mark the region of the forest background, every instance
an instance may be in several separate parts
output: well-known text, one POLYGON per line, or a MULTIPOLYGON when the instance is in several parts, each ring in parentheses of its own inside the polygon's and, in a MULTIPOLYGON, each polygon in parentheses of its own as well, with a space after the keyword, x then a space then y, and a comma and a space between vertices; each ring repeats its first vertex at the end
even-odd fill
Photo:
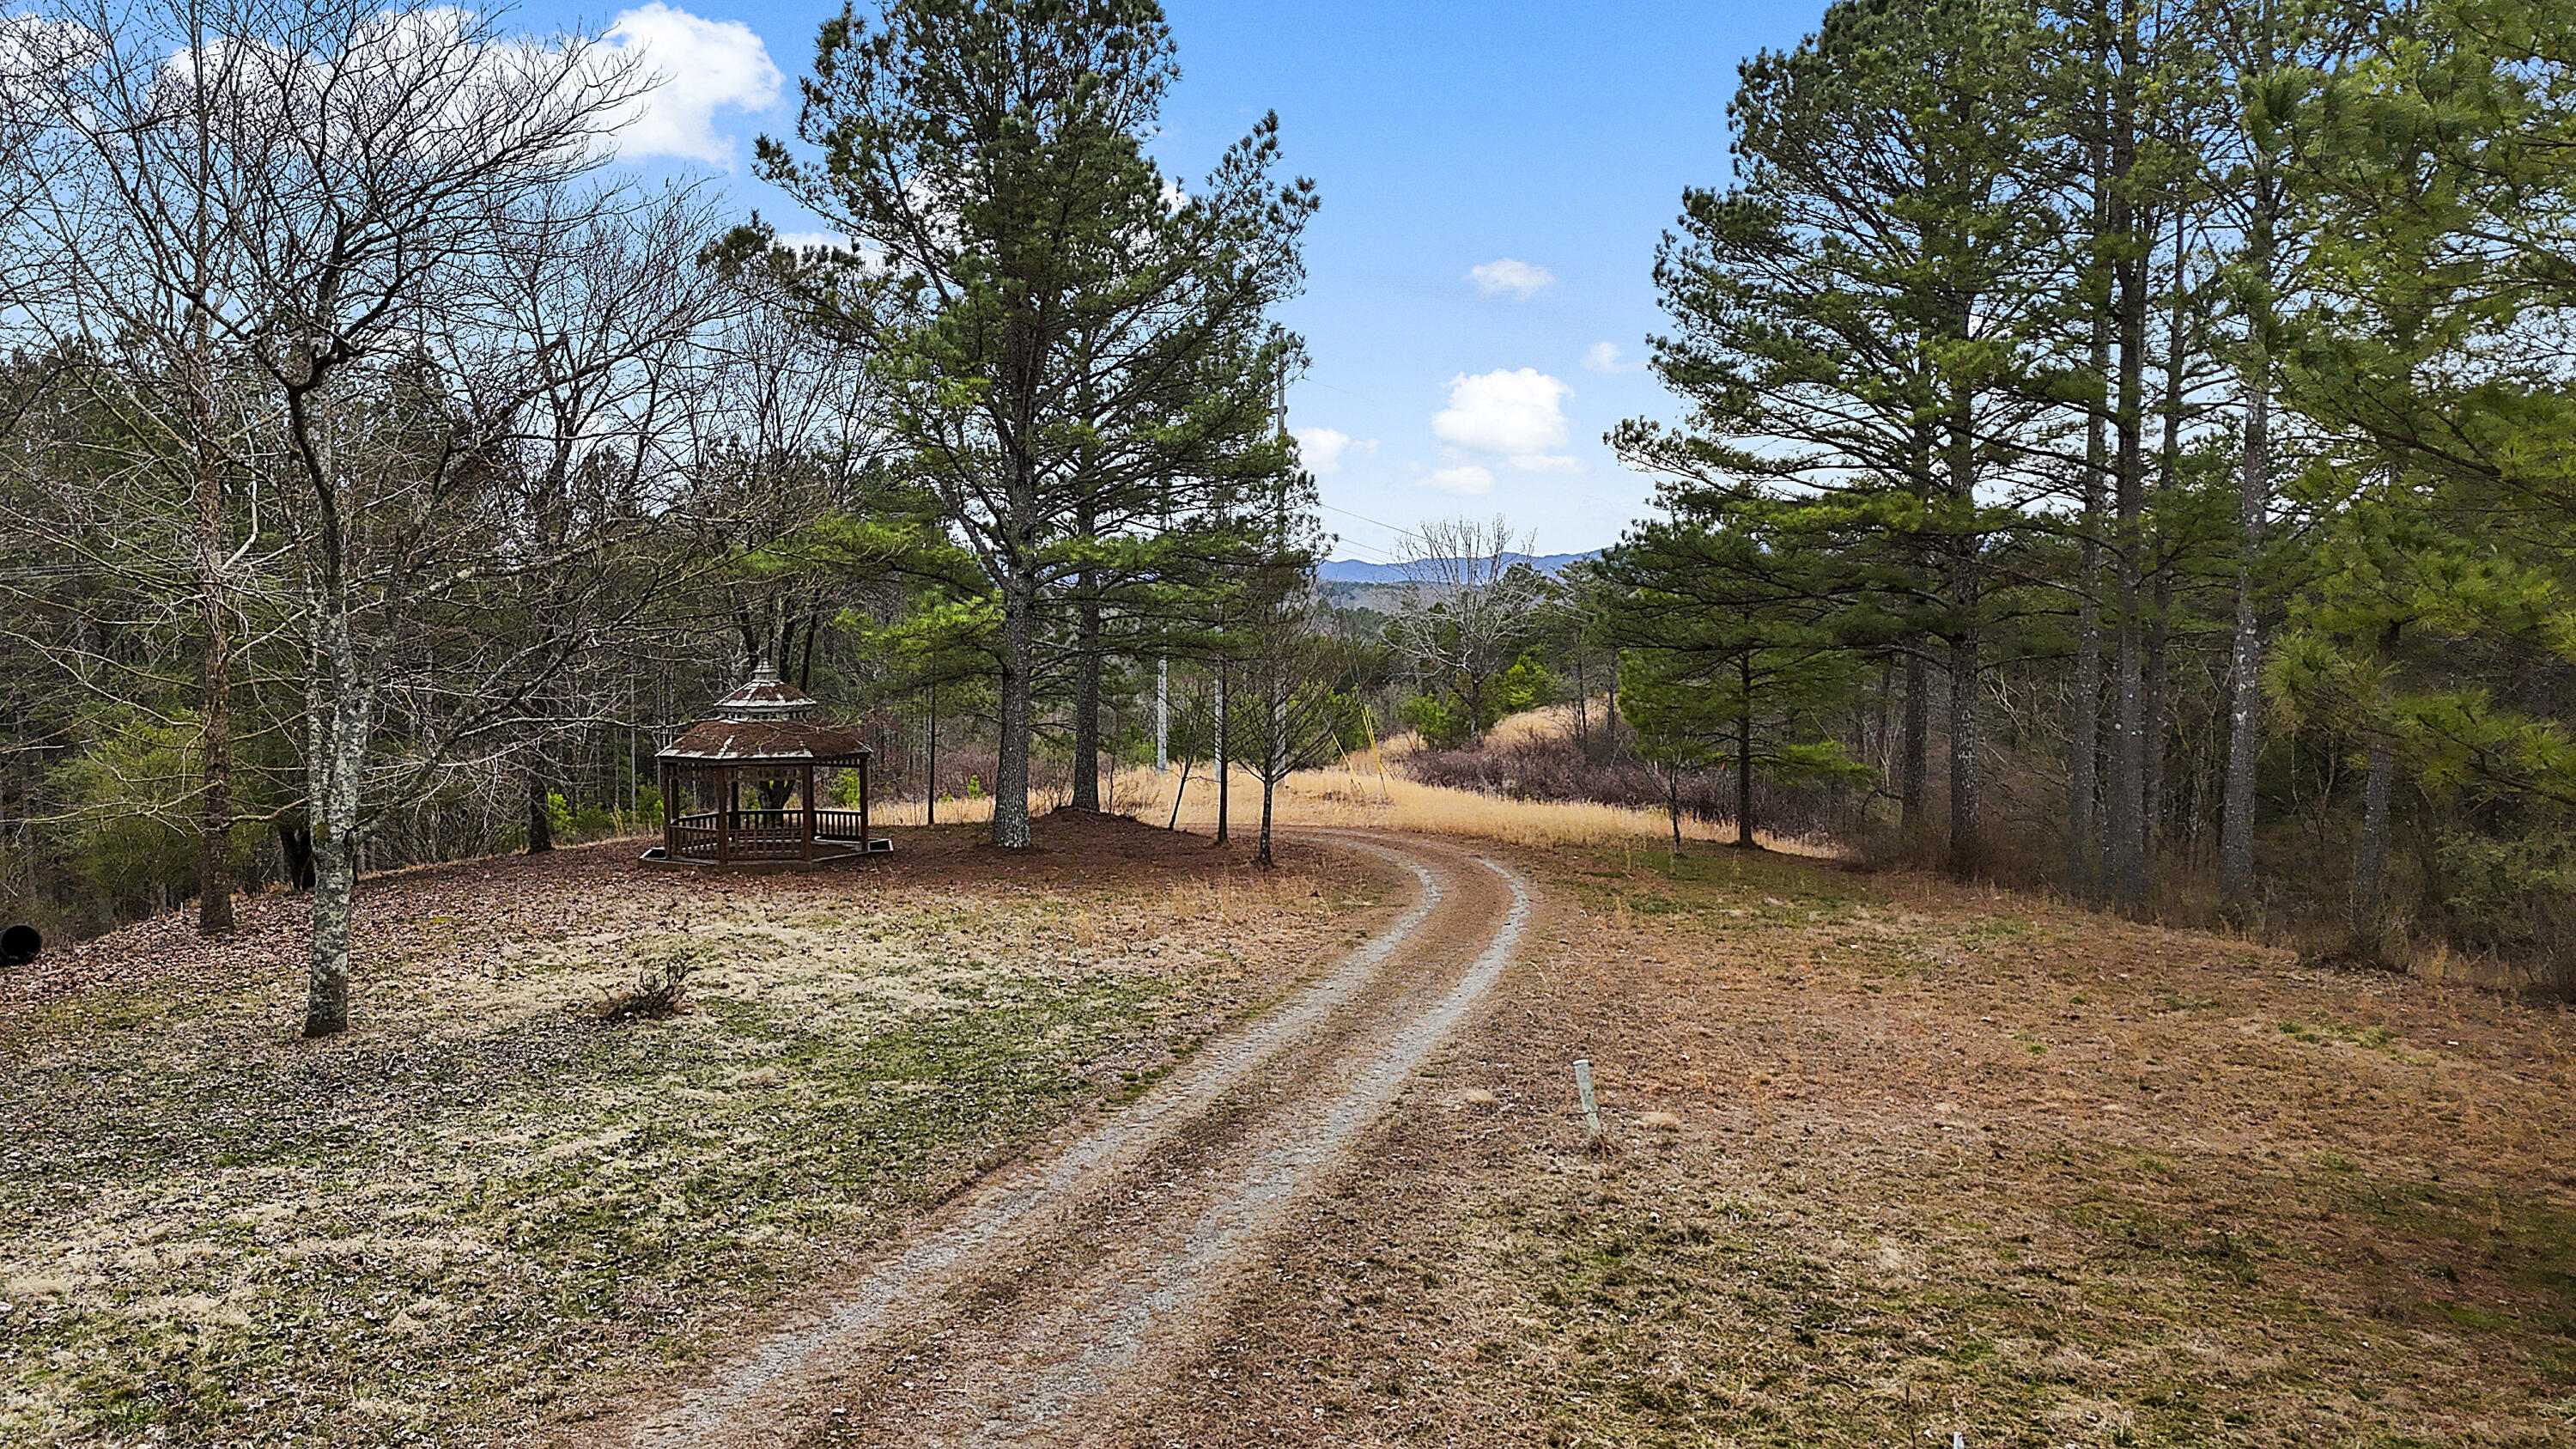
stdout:
POLYGON ((2273 3, 1839 4, 1798 48, 1747 59, 1730 113, 1736 179, 1690 191, 1651 267, 1669 320, 1651 364, 1685 411, 1613 434, 1622 459, 1661 479, 1660 511, 1600 557, 1550 577, 1503 522, 1424 524, 1405 587, 1317 589, 1321 525, 1278 400, 1304 354, 1277 321, 1320 190, 1286 178, 1275 119, 1186 179, 1147 157, 1175 54, 1156 7, 916 0, 825 27, 796 138, 763 142, 760 165, 850 241, 800 250, 693 191, 617 181, 601 141, 652 80, 579 34, 531 46, 488 16, 318 0, 63 6, 10 21, 0 88, 8 378, 0 553, 0 909, 73 937, 185 901, 217 933, 242 889, 316 893, 310 1031, 345 1023, 347 931, 359 872, 625 831, 658 817, 651 754, 761 660, 868 734, 886 799, 992 798, 995 842, 1025 846, 1029 801, 1100 809, 1111 766, 1231 759, 1264 785, 1403 729, 1423 743, 1399 767, 1494 793, 1644 802, 1979 878, 2047 885, 2138 915, 2244 927, 2372 962, 2473 961, 2500 982, 2566 989, 2575 959, 2571 384, 2563 334, 2576 290, 2576 20, 2534 0, 2410 5, 2273 3), (1565 736, 1485 744, 1506 713, 1565 700, 1565 736))

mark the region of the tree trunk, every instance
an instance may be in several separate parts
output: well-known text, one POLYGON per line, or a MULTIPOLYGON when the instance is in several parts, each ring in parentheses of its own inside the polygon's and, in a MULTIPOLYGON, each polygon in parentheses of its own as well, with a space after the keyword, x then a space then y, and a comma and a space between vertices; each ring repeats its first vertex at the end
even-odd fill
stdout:
POLYGON ((1229 841, 1229 804, 1230 758, 1228 750, 1228 713, 1230 669, 1221 662, 1218 672, 1215 718, 1215 759, 1217 794, 1216 843, 1223 844, 1229 841))
MULTIPOLYGON (((2148 305, 2145 255, 2134 247, 2112 263, 2120 370, 2116 418, 2115 505, 2116 711, 2106 837, 2106 873, 2114 900, 2132 910, 2143 904, 2145 893, 2145 723, 2140 598, 2144 490, 2143 397, 2148 305)), ((2136 28, 2125 19, 2119 39, 2121 70, 2115 82, 2115 116, 2110 137, 2112 186, 2108 207, 2110 236, 2128 239, 2140 230, 2129 186, 2134 180, 2136 152, 2134 70, 2137 64, 2136 28)))
POLYGON ((1614 755, 1617 748, 1617 733, 1619 722, 1619 709, 1617 697, 1620 685, 1621 656, 1614 650, 1612 657, 1612 677, 1605 702, 1605 721, 1603 737, 1603 754, 1605 761, 1614 755))
POLYGON ((308 690, 308 805, 314 863, 307 1004, 303 1033, 308 1038, 335 1034, 348 1026, 349 969, 355 874, 358 866, 360 783, 372 732, 372 699, 362 685, 348 619, 334 611, 321 619, 316 664, 319 676, 308 690))
MULTIPOLYGON (((2253 903, 2255 798, 2260 737, 2262 642, 2258 629, 2255 582, 2269 506, 2270 326, 2273 315, 2272 275, 2276 252, 2276 223, 2281 201, 2272 149, 2259 143, 2254 149, 2250 180, 2252 207, 2246 245, 2246 267, 2259 294, 2248 310, 2249 348, 2246 371, 2246 414, 2240 441, 2237 560, 2231 657, 2228 746, 2221 809, 2219 883, 2223 906, 2230 915, 2243 920, 2253 903)), ((2258 59, 2269 64, 2274 51, 2266 9, 2258 59)))
MULTIPOLYGON (((2142 852, 2150 861, 2164 851, 2164 824, 2167 817, 2166 754, 2169 709, 2168 674, 2173 573, 2158 542, 2150 539, 2149 560, 2152 565, 2151 613, 2146 642, 2143 721, 2142 852)), ((2156 494, 2161 502, 2170 502, 2178 485, 2186 356, 2185 231, 2177 217, 2170 322, 2164 372, 2161 439, 2156 494)))
POLYGON ((1000 683, 1000 718, 991 842, 1007 849, 1027 849, 1032 843, 1028 795, 1034 648, 1034 587, 1026 581, 1014 580, 1004 589, 1000 683))
POLYGON ((2351 923, 2356 949, 2375 959, 2379 951, 2378 928, 2383 911, 2381 896, 2389 839, 2389 806, 2394 763, 2393 747, 2385 735, 2375 735, 2371 742, 2365 783, 2363 823, 2352 886, 2351 923))
POLYGON ((1574 666, 1577 679, 1576 718, 1576 739, 1579 757, 1590 760, 1590 746, 1588 726, 1588 689, 1585 681, 1584 652, 1579 648, 1575 651, 1574 666))
POLYGON ((1256 858, 1258 864, 1266 867, 1274 864, 1272 834, 1275 785, 1283 775, 1286 746, 1284 717, 1285 703, 1277 684, 1272 683, 1266 711, 1266 746, 1262 772, 1262 807, 1256 858))
POLYGON ((1168 770, 1169 714, 1168 658, 1158 658, 1156 676, 1155 733, 1155 768, 1158 775, 1168 770))
MULTIPOLYGON (((2088 894, 2099 886, 2097 804, 2099 789, 2102 669, 2096 546, 2089 536, 2081 545, 2080 577, 2084 593, 2079 604, 2072 719, 2068 730, 2069 786, 2064 872, 2071 886, 2088 894)), ((2087 535, 2098 523, 2098 507, 2087 506, 2087 535)))
POLYGON ((550 851, 554 845, 545 776, 539 761, 532 761, 526 780, 527 800, 527 853, 534 854, 550 851))
POLYGON ((225 593, 226 539, 221 461, 214 442, 212 354, 209 319, 202 308, 192 308, 194 353, 191 370, 189 407, 194 453, 194 548, 205 636, 201 664, 200 760, 203 788, 199 814, 200 873, 199 932, 209 936, 230 934, 235 928, 231 840, 233 821, 231 730, 229 705, 230 641, 225 593))
POLYGON ((1951 644, 1948 711, 1949 744, 1948 755, 1950 821, 1950 868, 1967 877, 1981 874, 1986 865, 1981 825, 1979 692, 1982 662, 1980 640, 1971 624, 1951 644))
POLYGON ((1919 633, 1910 637, 1905 648, 1904 679, 1906 692, 1899 760, 1900 835, 1909 851, 1921 849, 1926 830, 1925 803, 1928 785, 1929 681, 1924 651, 1929 641, 1919 633))
POLYGON ((925 827, 935 826, 935 804, 938 791, 937 763, 938 745, 936 683, 935 679, 929 687, 928 719, 926 732, 927 780, 925 795, 925 827))
POLYGON ((2254 882, 2253 835, 2260 729, 2262 651, 2255 605, 2255 573, 2268 506, 2268 380, 2258 367, 2258 382, 2249 400, 2241 451, 2238 558, 2235 585, 2233 644, 2231 654, 2228 749, 2222 798, 2219 873, 2222 902, 2230 914, 2241 919, 2251 906, 2254 882))
POLYGON ((1756 848, 1753 796, 1753 751, 1751 739, 1751 712, 1752 682, 1749 655, 1739 657, 1739 684, 1745 707, 1738 728, 1736 772, 1736 845, 1742 848, 1756 848))
POLYGON ((1076 809, 1097 812, 1101 809, 1099 720, 1102 662, 1100 652, 1100 607, 1093 593, 1093 577, 1087 570, 1081 577, 1082 600, 1077 613, 1076 667, 1073 732, 1073 777, 1071 803, 1076 809))
MULTIPOLYGON (((2071 887, 2090 896, 2101 888, 2100 820, 2103 669, 2101 627, 2101 540, 2108 492, 2109 450, 2105 409, 2109 401, 2111 346, 2106 277, 2097 261, 2086 268, 2087 300, 2091 308, 2089 378, 2102 392, 2088 399, 2078 571, 2079 589, 2073 713, 2068 733, 2069 792, 2064 870, 2071 887)), ((2093 189, 2092 228, 2096 242, 2107 229, 2107 160, 2102 137, 2096 135, 2087 146, 2093 189)))
POLYGON ((1682 851, 1682 838, 1679 820, 1679 766, 1667 765, 1663 771, 1667 788, 1668 812, 1672 841, 1672 854, 1677 859, 1682 851))
POLYGON ((216 570, 207 573, 205 603, 207 636, 202 664, 203 699, 201 741, 203 796, 199 819, 200 851, 200 887, 199 932, 208 936, 229 935, 236 927, 231 847, 233 820, 231 738, 229 703, 229 648, 218 558, 216 570))
POLYGON ((1953 511, 1946 585, 1953 625, 1948 674, 1949 863, 1953 872, 1973 876, 1985 870, 1979 779, 1982 575, 1977 521, 1974 398, 1967 386, 1955 385, 1950 412, 1946 468, 1953 511))

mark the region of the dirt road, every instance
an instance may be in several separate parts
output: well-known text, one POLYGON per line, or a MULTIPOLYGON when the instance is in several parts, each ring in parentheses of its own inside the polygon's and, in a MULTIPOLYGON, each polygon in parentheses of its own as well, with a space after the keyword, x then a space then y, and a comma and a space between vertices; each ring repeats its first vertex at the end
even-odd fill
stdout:
POLYGON ((1499 978, 1528 922, 1533 894, 1515 873, 1466 849, 1414 839, 1334 831, 1334 842, 1385 860, 1416 878, 1416 894, 1397 920, 1250 1026, 1203 1049, 1164 1082, 1058 1149, 1004 1170, 901 1236, 863 1273, 838 1285, 740 1350, 700 1381, 600 1425, 584 1442, 623 1449, 862 1444, 1086 1444, 1108 1436, 1127 1407, 1154 1396, 1159 1367, 1186 1357, 1216 1326, 1242 1274, 1298 1201, 1313 1193, 1499 978))

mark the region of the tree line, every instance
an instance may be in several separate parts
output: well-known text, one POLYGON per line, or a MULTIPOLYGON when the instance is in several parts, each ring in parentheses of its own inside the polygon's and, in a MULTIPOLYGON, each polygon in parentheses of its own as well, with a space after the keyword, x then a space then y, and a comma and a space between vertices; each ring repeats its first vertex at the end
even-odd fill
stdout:
POLYGON ((1242 658, 1256 687, 1313 538, 1310 485, 1280 424, 1279 399, 1303 352, 1270 313, 1303 283, 1298 240, 1317 203, 1311 182, 1281 179, 1277 120, 1265 119, 1199 179, 1168 176, 1145 151, 1175 68, 1170 32, 1153 3, 907 0, 823 26, 795 138, 761 140, 759 167, 842 230, 842 244, 796 251, 687 186, 639 187, 606 164, 657 78, 588 35, 515 35, 500 14, 379 0, 73 0, 10 18, 0 48, 0 325, 11 331, 1 487, 11 894, 21 901, 144 907, 194 895, 202 931, 226 933, 246 873, 311 890, 310 1035, 345 1028, 358 869, 551 840, 579 794, 595 809, 643 807, 652 747, 758 659, 868 715, 937 690, 990 722, 997 845, 1027 846, 1030 744, 1059 698, 1093 721, 1104 668, 1120 657, 1242 658))
POLYGON ((2576 302, 2574 12, 2539 0, 2005 0, 1847 0, 1799 47, 1746 60, 1731 109, 1734 181, 1689 192, 1653 270, 1670 330, 1654 340, 1656 372, 1688 409, 1678 424, 1626 423, 1610 441, 1660 481, 1660 511, 1604 559, 1603 637, 1630 652, 1624 687, 1651 750, 1754 777, 1839 781, 1878 836, 1965 875, 2044 880, 2133 912, 2297 924, 2372 956, 2424 944, 2563 967, 2569 939, 2576 749, 2571 749, 2571 385, 2562 333, 2576 302))
POLYGON ((533 42, 484 15, 350 0, 81 0, 10 20, 0 52, 6 361, 0 891, 94 925, 193 896, 201 930, 228 931, 238 886, 278 880, 314 895, 307 1029, 342 1027, 359 869, 518 847, 651 813, 651 751, 760 660, 867 730, 900 789, 991 795, 995 844, 1026 847, 1033 790, 1101 809, 1105 764, 1151 758, 1258 783, 1261 855, 1285 777, 1408 725, 1429 745, 1413 768, 1480 788, 1663 804, 1731 816, 1742 845, 1777 825, 1983 878, 2042 881, 2131 912, 2292 928, 2383 957, 2412 941, 2549 966, 2570 925, 2569 377, 2572 20, 2535 1, 2027 0, 1838 3, 1800 46, 1745 61, 1731 109, 1733 180, 1690 191, 1652 266, 1668 322, 1653 361, 1684 413, 1620 426, 1610 443, 1660 482, 1658 515, 1559 579, 1537 574, 1504 524, 1426 524, 1409 586, 1334 602, 1312 584, 1321 537, 1282 404, 1304 353, 1274 314, 1299 288, 1314 185, 1284 177, 1275 117, 1185 180, 1147 154, 1175 58, 1160 10, 1139 0, 905 0, 822 27, 794 136, 761 141, 759 168, 838 230, 839 244, 799 250, 687 186, 639 188, 605 165, 654 79, 580 34, 533 42), (1572 752, 1483 745, 1504 714, 1570 699, 1572 752))

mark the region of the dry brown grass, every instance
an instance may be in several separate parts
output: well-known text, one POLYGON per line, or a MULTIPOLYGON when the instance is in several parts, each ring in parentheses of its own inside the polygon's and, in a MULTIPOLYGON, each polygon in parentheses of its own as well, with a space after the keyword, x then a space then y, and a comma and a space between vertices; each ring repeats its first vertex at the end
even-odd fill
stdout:
POLYGON ((1341 1193, 1304 1217, 1220 1352, 1174 1371, 1194 1392, 1152 1411, 1133 1442, 1851 1448, 1964 1440, 1979 1446, 2576 1446, 2576 1101, 2576 1013, 2384 974, 2324 971, 2244 940, 2121 922, 2013 894, 1710 851, 1670 862, 1596 847, 1527 861, 1558 893, 1515 989, 1422 1085, 1436 1101, 1490 1092, 1500 1106, 1392 1116, 1341 1193), (1589 1153, 1567 1064, 1591 1059, 1612 1153, 1589 1153))
MULTIPOLYGON (((1283 783, 1276 805, 1278 825, 1376 828, 1471 838, 1536 848, 1609 845, 1644 852, 1670 845, 1670 818, 1659 812, 1584 802, 1535 802, 1413 782, 1389 770, 1380 775, 1362 754, 1326 769, 1294 775, 1283 783)), ((1150 824, 1168 820, 1181 773, 1177 767, 1161 778, 1148 769, 1121 772, 1113 797, 1150 824)), ((1207 773, 1193 770, 1179 817, 1183 829, 1212 830, 1216 811, 1214 782, 1207 773)), ((1232 778, 1230 812, 1235 832, 1257 829, 1260 805, 1259 780, 1239 772, 1232 778)), ((1732 825, 1683 818, 1683 839, 1702 843, 1732 838, 1732 825)), ((1816 844, 1757 834, 1766 849, 1801 855, 1823 854, 1816 844)))

